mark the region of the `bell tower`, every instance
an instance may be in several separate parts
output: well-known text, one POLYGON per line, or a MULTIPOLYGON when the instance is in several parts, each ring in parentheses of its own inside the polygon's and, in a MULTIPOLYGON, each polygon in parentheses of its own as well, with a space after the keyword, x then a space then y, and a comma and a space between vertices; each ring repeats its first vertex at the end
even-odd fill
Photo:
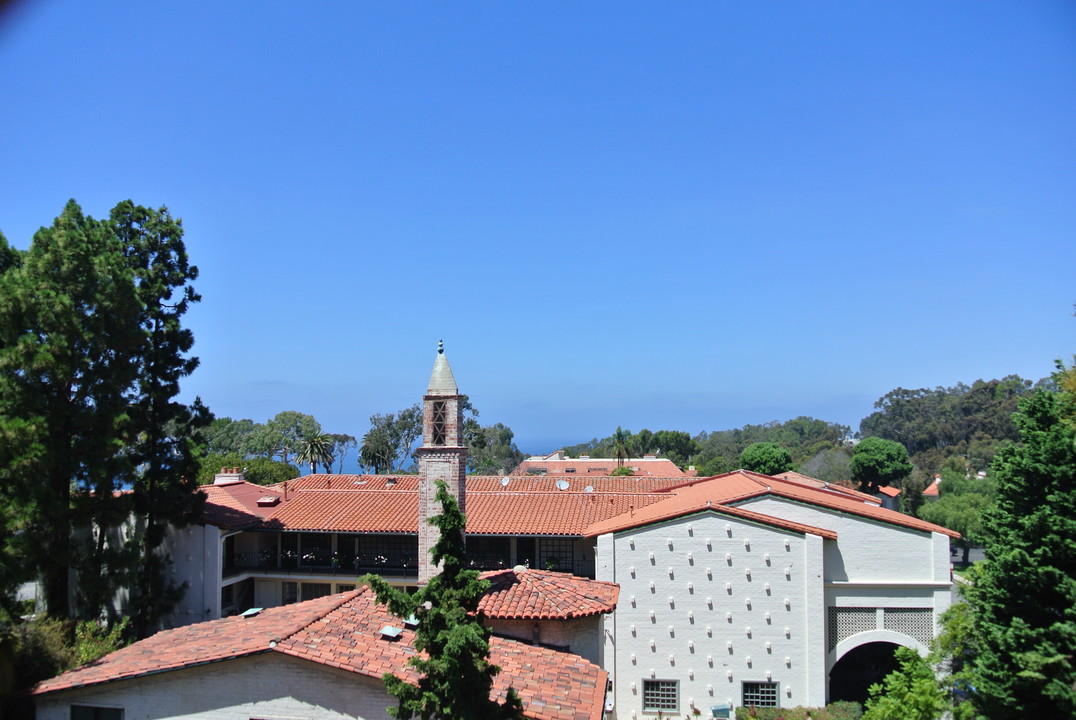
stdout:
POLYGON ((444 353, 443 342, 439 342, 437 355, 426 393, 423 399, 423 444, 417 450, 419 467, 418 560, 418 584, 425 584, 437 570, 433 565, 430 552, 438 538, 439 530, 426 521, 441 513, 441 505, 436 499, 436 483, 439 479, 446 484, 448 491, 458 502, 461 512, 465 512, 465 485, 467 458, 467 448, 463 437, 462 408, 463 397, 459 392, 451 369, 444 353))

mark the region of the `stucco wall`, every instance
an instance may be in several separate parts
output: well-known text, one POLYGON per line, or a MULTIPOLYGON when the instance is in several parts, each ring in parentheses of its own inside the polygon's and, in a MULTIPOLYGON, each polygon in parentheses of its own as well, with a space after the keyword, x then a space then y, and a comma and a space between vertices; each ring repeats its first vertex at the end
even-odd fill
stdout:
POLYGON ((824 636, 821 538, 796 534, 713 513, 704 513, 599 538, 598 579, 617 581, 621 587, 619 606, 607 628, 605 667, 614 677, 615 714, 619 720, 658 715, 642 711, 644 679, 678 680, 680 715, 690 714, 692 703, 704 713, 713 705, 740 705, 742 682, 780 682, 780 705, 821 704, 824 699, 824 636), (603 556, 612 548, 612 562, 603 556))
POLYGON ((386 708, 395 703, 379 680, 337 670, 274 652, 88 688, 63 692, 40 699, 37 704, 37 720, 68 720, 72 703, 124 709, 124 720, 155 720, 167 718, 192 718, 220 720, 248 720, 252 718, 280 718, 317 720, 384 719, 389 717, 386 708))

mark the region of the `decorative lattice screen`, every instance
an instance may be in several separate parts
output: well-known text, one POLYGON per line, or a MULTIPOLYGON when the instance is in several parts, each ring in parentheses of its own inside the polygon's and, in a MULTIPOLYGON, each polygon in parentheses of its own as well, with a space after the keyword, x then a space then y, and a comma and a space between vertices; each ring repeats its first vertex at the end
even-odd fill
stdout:
POLYGON ((877 608, 830 607, 828 611, 828 645, 830 650, 834 649, 841 641, 858 633, 877 629, 877 608))
MULTIPOLYGON (((831 607, 828 610, 828 647, 831 651, 842 641, 858 633, 878 629, 877 608, 831 607)), ((932 608, 882 608, 883 628, 909 636, 926 645, 930 643, 934 632, 933 613, 932 608)))
POLYGON ((917 640, 925 645, 929 644, 933 636, 934 625, 933 620, 933 611, 929 608, 885 608, 883 613, 884 621, 884 629, 904 634, 917 640))

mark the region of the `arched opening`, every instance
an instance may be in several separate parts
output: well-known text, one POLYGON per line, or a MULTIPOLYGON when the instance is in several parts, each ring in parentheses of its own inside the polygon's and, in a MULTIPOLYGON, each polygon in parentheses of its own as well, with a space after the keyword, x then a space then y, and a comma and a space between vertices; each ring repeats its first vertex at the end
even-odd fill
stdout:
POLYGON ((885 676, 898 667, 894 656, 895 650, 899 645, 889 642, 870 642, 852 649, 837 661, 830 673, 829 702, 845 700, 865 703, 870 685, 881 682, 885 676))

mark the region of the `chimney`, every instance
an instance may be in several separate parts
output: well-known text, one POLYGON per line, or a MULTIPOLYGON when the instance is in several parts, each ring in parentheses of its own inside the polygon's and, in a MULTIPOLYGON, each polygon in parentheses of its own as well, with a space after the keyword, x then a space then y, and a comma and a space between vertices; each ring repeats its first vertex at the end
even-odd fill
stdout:
POLYGON ((222 467, 220 472, 215 475, 213 485, 231 485, 241 483, 245 481, 244 474, 241 469, 237 467, 227 468, 222 467))

